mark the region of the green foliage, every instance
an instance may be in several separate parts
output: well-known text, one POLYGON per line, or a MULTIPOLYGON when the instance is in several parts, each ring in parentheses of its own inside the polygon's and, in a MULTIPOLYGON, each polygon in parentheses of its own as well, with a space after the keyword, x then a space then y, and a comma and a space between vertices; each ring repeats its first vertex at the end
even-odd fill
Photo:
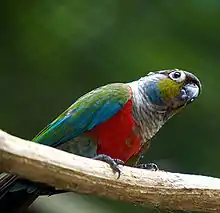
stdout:
MULTIPOLYGON (((2 96, 0 116, 1 120, 1 128, 9 132, 25 138, 31 139, 35 134, 72 103, 76 98, 94 88, 112 82, 124 82, 131 81, 144 75, 151 71, 170 68, 180 68, 193 72, 201 79, 203 86, 203 93, 200 98, 181 114, 171 119, 154 139, 151 147, 144 160, 156 162, 161 168, 171 171, 220 176, 219 165, 218 167, 220 145, 219 140, 220 100, 218 96, 219 86, 218 82, 220 62, 219 58, 220 36, 220 26, 218 22, 220 18, 220 2, 216 0, 168 1, 143 0, 123 1, 108 0, 104 1, 98 0, 67 0, 23 1, 11 1, 5 2, 1 8, 1 12, 0 85, 2 96)), ((124 204, 106 201, 108 206, 115 212, 148 212, 144 209, 124 204)))

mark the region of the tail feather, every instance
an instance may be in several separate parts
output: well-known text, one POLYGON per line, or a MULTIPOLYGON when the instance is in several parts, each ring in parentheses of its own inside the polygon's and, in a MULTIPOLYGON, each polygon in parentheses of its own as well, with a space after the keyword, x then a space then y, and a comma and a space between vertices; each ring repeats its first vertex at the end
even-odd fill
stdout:
POLYGON ((11 193, 10 192, 5 195, 0 201, 0 212, 9 213, 23 213, 34 201, 39 195, 40 192, 38 191, 31 193, 25 192, 27 191, 21 190, 23 191, 19 191, 11 193))
POLYGON ((13 185, 13 184, 17 178, 17 176, 8 174, 6 173, 0 173, 0 199, 8 192, 13 185))
POLYGON ((52 195, 61 193, 65 193, 67 191, 61 190, 57 190, 53 187, 50 187, 44 184, 39 183, 35 183, 27 180, 18 178, 16 175, 13 175, 5 173, 0 173, 0 212, 7 213, 23 213, 35 200, 38 196, 43 195, 52 195))
POLYGON ((1 173, 0 176, 0 212, 9 213, 21 213, 26 210, 31 203, 39 196, 40 192, 38 189, 31 191, 31 193, 24 189, 24 190, 13 191, 12 189, 18 181, 18 177, 17 176, 5 173, 1 173))

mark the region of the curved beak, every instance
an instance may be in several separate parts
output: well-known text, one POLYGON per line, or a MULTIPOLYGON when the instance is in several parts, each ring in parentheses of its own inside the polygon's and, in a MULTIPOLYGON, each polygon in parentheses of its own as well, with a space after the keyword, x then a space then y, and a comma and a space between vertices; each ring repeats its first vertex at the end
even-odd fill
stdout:
POLYGON ((200 85, 194 84, 196 83, 189 83, 183 86, 184 93, 183 91, 185 97, 182 97, 186 100, 186 104, 188 104, 192 102, 199 96, 201 88, 200 85))
POLYGON ((200 80, 194 75, 192 73, 186 72, 187 79, 185 85, 184 84, 183 88, 185 95, 186 104, 188 104, 192 102, 200 95, 202 88, 200 80))

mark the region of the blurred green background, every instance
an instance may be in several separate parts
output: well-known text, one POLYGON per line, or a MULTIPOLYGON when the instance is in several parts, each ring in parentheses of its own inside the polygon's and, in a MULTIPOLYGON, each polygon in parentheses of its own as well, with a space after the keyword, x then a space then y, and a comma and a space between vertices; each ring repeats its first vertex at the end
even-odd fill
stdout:
MULTIPOLYGON (((201 79, 203 86, 203 95, 186 110, 169 121, 154 139, 151 147, 144 160, 157 163, 161 169, 177 172, 210 175, 220 178, 219 162, 220 158, 219 154, 220 146, 219 138, 220 104, 219 92, 220 44, 220 1, 214 0, 196 0, 180 1, 170 0, 164 1, 150 0, 133 0, 129 1, 115 0, 71 0, 18 1, 11 0, 3 2, 1 7, 0 60, 0 87, 2 96, 0 113, 2 130, 30 140, 35 134, 72 103, 76 98, 94 88, 112 82, 126 82, 134 80, 152 71, 170 68, 180 68, 193 72, 201 79)), ((41 198, 30 208, 29 212, 44 213, 64 213, 75 212, 82 213, 103 212, 107 213, 134 212, 139 213, 158 212, 154 210, 119 202, 68 193, 47 198, 41 198)))

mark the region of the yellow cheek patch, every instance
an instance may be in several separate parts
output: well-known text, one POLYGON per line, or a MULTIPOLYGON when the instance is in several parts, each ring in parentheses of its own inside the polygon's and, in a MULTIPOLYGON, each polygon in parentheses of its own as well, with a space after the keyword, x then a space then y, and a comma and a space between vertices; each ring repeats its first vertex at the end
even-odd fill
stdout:
POLYGON ((175 81, 168 78, 166 79, 161 80, 158 84, 162 98, 167 99, 172 99, 176 97, 180 94, 180 88, 182 87, 183 83, 184 82, 175 82, 175 81))

